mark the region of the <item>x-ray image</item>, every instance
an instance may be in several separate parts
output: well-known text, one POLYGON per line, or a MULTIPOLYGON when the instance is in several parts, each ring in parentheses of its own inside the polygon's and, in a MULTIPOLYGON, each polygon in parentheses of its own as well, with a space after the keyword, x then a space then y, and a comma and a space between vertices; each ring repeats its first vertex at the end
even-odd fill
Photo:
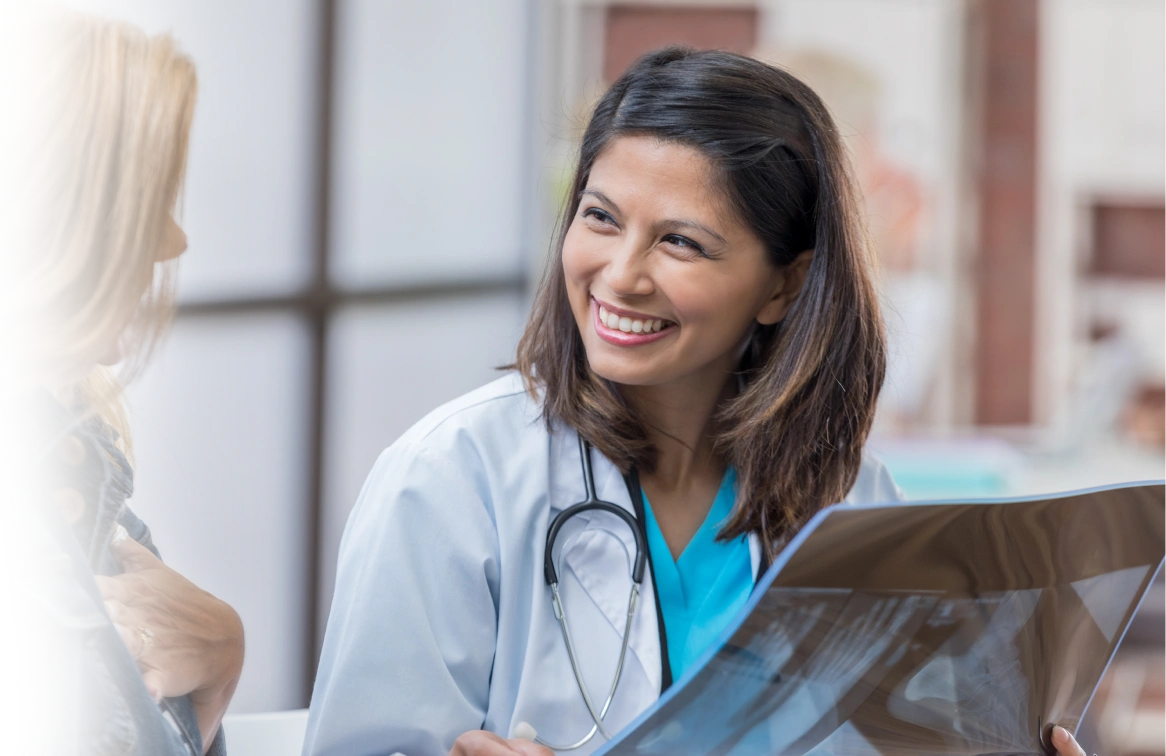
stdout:
POLYGON ((814 518, 780 555, 724 643, 600 754, 785 754, 793 756, 1048 754, 1047 733, 1055 723, 1073 732, 1145 592, 1162 565, 1164 546, 1164 488, 1162 484, 1117 487, 1042 499, 829 508, 814 518))

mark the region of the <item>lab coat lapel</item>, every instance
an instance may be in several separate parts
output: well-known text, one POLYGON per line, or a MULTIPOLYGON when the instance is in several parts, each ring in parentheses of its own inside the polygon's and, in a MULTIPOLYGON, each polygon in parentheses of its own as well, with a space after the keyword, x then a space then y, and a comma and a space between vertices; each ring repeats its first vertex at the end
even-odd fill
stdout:
MULTIPOLYGON (((612 515, 584 513, 578 516, 579 528, 564 541, 562 563, 572 571, 579 584, 618 636, 622 637, 625 626, 630 577, 628 568, 635 553, 635 536, 612 515)), ((654 591, 650 570, 646 570, 641 587, 641 593, 629 641, 629 661, 634 658, 654 690, 659 691, 661 683, 661 659, 654 591)), ((552 508, 554 514, 584 499, 584 487, 576 436, 573 430, 564 430, 553 434, 554 479, 552 483, 552 508)), ((625 482, 617 468, 597 451, 592 452, 592 464, 598 497, 634 512, 625 482)))

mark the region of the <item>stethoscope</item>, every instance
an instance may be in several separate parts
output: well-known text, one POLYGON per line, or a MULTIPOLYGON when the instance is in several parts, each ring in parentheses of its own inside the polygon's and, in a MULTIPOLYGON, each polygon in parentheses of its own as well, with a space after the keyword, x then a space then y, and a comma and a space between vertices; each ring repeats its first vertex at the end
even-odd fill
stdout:
POLYGON ((574 676, 593 723, 592 727, 584 737, 569 745, 552 744, 540 738, 532 731, 535 741, 555 751, 575 750, 587 744, 598 732, 607 740, 611 737, 604 726, 604 719, 613 701, 621 678, 644 573, 647 554, 646 538, 635 517, 621 506, 597 498, 591 462, 591 445, 580 436, 579 445, 586 499, 565 509, 552 520, 547 534, 544 561, 544 577, 551 590, 553 611, 560 627, 574 676), (559 591, 559 582, 553 556, 553 549, 560 530, 573 516, 592 510, 609 512, 622 520, 633 533, 635 540, 635 555, 631 570, 632 586, 629 594, 625 627, 615 675, 606 699, 601 707, 597 708, 584 681, 575 651, 559 591))

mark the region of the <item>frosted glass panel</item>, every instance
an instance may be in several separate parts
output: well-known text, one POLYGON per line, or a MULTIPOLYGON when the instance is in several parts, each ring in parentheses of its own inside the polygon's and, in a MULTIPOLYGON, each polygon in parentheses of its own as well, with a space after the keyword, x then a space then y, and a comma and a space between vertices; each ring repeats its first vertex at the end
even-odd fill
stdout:
POLYGON ((180 319, 164 347, 130 392, 137 464, 133 508, 149 524, 165 560, 200 586, 236 607, 246 627, 247 651, 242 678, 232 703, 232 711, 249 712, 293 708, 304 705, 303 690, 307 566, 304 559, 306 536, 305 485, 308 350, 306 332, 298 319, 288 315, 180 319))
POLYGON ((129 21, 152 33, 169 31, 195 62, 199 79, 198 98, 191 135, 188 173, 181 220, 189 236, 189 250, 181 264, 180 296, 185 299, 286 292, 302 284, 309 275, 312 213, 311 172, 314 149, 317 3, 305 0, 65 0, 70 7, 129 21))
POLYGON ((334 275, 342 284, 357 286, 520 272, 524 157, 526 34, 523 0, 436 0, 416 3, 352 0, 340 4, 334 137, 333 220, 334 275))
POLYGON ((325 523, 321 537, 321 628, 326 618, 332 595, 339 541, 345 522, 366 477, 378 454, 413 424, 441 404, 503 375, 493 368, 511 362, 526 314, 525 298, 517 294, 484 296, 388 306, 352 308, 341 313, 333 323, 329 371, 327 449, 325 488, 325 523))

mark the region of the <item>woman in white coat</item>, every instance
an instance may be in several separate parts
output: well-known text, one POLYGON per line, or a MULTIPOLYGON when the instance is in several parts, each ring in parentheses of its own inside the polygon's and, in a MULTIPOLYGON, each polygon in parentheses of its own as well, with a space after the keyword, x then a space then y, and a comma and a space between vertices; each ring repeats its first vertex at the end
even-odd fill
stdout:
MULTIPOLYGON (((545 744, 574 745, 596 730, 572 668, 543 571, 547 534, 556 515, 586 497, 579 437, 591 444, 596 495, 633 514, 648 554, 639 607, 627 632, 627 657, 603 727, 612 734, 632 721, 695 661, 745 603, 758 576, 787 539, 816 511, 839 500, 878 502, 900 498, 885 469, 862 453, 884 371, 884 340, 856 200, 837 132, 817 95, 787 73, 739 55, 669 48, 643 57, 600 100, 585 133, 554 256, 518 350, 515 372, 434 411, 380 455, 349 521, 342 544, 335 595, 312 702, 304 754, 548 754, 545 744)), ((611 513, 592 510, 571 518, 555 540, 552 556, 582 678, 597 709, 605 703, 623 644, 636 539, 629 525, 611 513)), ((571 753, 589 753, 605 741, 598 733, 571 753)))

